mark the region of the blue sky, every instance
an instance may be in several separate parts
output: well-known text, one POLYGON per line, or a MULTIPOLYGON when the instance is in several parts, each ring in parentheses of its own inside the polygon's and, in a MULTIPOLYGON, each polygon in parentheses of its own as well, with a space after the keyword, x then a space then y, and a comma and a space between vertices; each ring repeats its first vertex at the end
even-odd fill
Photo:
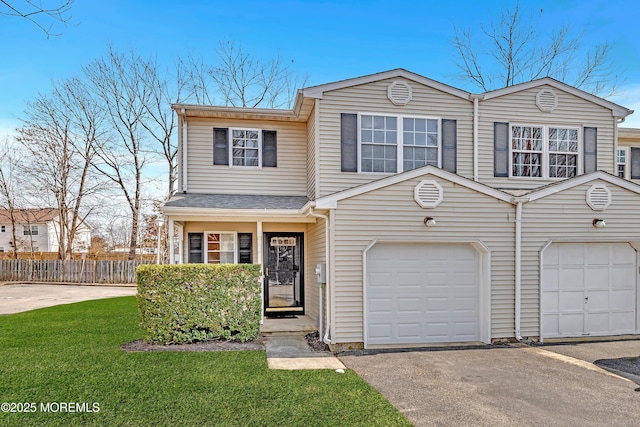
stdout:
MULTIPOLYGON (((49 90, 52 81, 79 75, 82 66, 104 55, 109 43, 119 50, 134 49, 144 55, 156 55, 161 62, 169 64, 178 56, 191 52, 211 57, 220 40, 231 39, 241 44, 244 49, 264 58, 271 58, 279 53, 285 61, 291 61, 295 71, 309 76, 308 85, 320 84, 400 67, 466 90, 478 91, 456 79, 450 42, 454 25, 479 31, 479 25, 499 16, 502 8, 514 6, 515 1, 455 1, 445 2, 423 1, 283 1, 234 1, 156 0, 152 2, 136 0, 77 0, 72 9, 73 25, 54 27, 63 32, 62 36, 49 38, 26 20, 0 16, 0 136, 17 126, 28 101, 49 90)), ((607 40, 614 45, 613 56, 624 77, 623 95, 610 100, 639 112, 627 119, 625 126, 640 126, 640 45, 637 34, 640 4, 605 1, 550 0, 522 2, 522 8, 543 9, 541 24, 543 31, 569 23, 575 31, 584 32, 583 42, 588 45, 607 40)))

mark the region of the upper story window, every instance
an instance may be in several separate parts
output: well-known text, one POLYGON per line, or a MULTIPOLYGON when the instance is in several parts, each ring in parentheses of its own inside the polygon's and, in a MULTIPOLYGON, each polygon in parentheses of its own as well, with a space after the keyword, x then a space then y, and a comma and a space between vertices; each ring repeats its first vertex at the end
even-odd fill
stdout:
POLYGON ((440 119, 372 115, 362 114, 360 118, 360 172, 376 172, 391 173, 406 171, 427 165, 439 166, 440 152, 440 119))
POLYGON ((23 235, 30 235, 34 236, 38 235, 38 225, 24 225, 23 228, 23 235))
POLYGON ((617 176, 621 178, 625 178, 626 177, 626 173, 627 165, 626 167, 627 159, 627 150, 625 149, 618 149, 617 152, 616 159, 617 171, 617 176))
POLYGON ((573 177, 578 175, 580 149, 578 128, 570 128, 539 126, 511 125, 511 177, 565 178, 573 177))
POLYGON ((260 166, 261 136, 259 130, 251 129, 231 129, 231 165, 236 166, 251 166, 256 167, 260 166))
POLYGON ((213 128, 213 165, 223 165, 235 167, 249 167, 253 168, 272 167, 277 167, 277 132, 272 130, 249 129, 243 128, 213 128))
POLYGON ((6 227, 7 226, 4 225, 0 226, 0 232, 4 233, 5 231, 6 233, 6 227))

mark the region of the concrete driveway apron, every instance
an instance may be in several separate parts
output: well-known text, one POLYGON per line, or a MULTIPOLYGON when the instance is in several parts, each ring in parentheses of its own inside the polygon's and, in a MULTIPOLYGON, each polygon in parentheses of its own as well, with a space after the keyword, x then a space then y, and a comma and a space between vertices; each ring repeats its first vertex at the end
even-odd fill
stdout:
POLYGON ((46 307, 88 300, 124 296, 136 295, 137 289, 135 286, 94 286, 31 284, 11 284, 0 286, 0 315, 16 313, 46 307))
POLYGON ((550 357, 538 348, 503 347, 497 348, 452 350, 385 352, 366 351, 341 355, 341 361, 379 391, 417 426, 640 426, 640 392, 634 391, 639 385, 598 369, 590 369, 558 358, 550 357))

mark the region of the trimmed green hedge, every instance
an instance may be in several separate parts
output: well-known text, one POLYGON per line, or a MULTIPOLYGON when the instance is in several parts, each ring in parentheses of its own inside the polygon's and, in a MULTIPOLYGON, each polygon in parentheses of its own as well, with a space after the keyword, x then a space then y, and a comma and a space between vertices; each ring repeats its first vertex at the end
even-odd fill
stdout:
POLYGON ((145 341, 157 344, 186 343, 215 339, 246 341, 254 339, 259 334, 261 303, 260 266, 251 264, 231 265, 184 264, 180 265, 142 265, 137 268, 138 305, 140 317, 140 325, 145 334, 145 341))

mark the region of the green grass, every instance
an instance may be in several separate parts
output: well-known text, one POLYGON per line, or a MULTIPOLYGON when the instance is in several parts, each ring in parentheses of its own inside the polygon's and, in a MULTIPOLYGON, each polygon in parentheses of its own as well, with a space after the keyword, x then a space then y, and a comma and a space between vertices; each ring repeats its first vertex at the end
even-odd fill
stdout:
POLYGON ((0 317, 0 402, 36 403, 36 413, 0 413, 0 426, 72 426, 76 425, 121 426, 335 426, 411 425, 406 418, 351 370, 342 375, 330 370, 298 371, 274 371, 267 368, 265 351, 241 351, 194 353, 161 352, 151 353, 127 353, 120 350, 120 344, 142 338, 139 328, 135 297, 122 297, 60 306, 0 317), (99 403, 99 412, 41 412, 40 403, 75 402, 99 403))

